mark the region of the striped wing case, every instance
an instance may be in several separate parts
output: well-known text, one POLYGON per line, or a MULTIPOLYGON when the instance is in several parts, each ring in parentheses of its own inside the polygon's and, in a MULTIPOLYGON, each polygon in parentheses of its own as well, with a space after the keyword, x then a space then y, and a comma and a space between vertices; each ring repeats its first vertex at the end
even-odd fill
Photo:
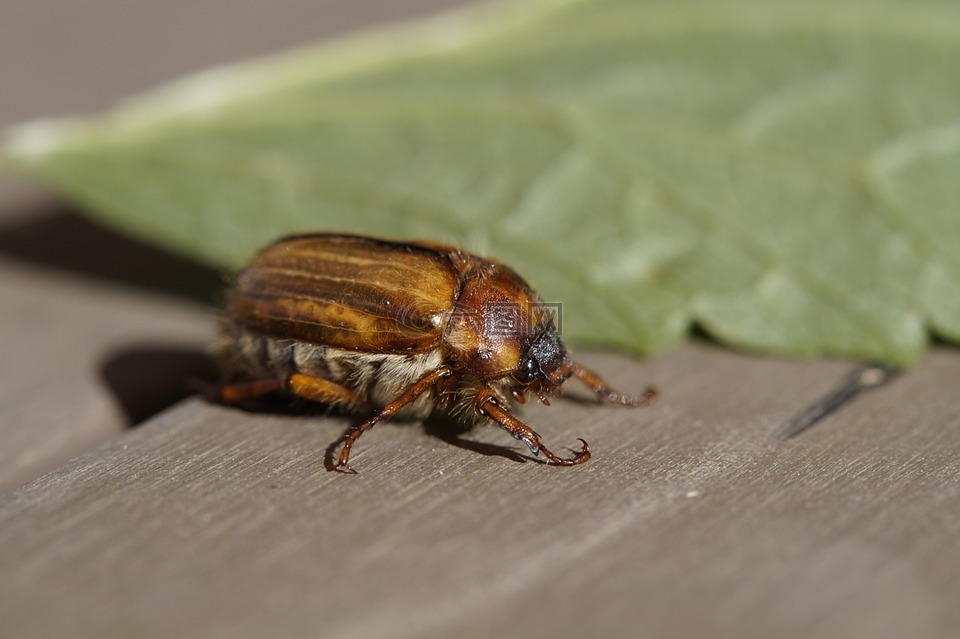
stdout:
POLYGON ((277 338, 297 339, 354 351, 377 353, 406 353, 422 351, 435 347, 441 342, 447 320, 459 295, 460 285, 458 274, 445 247, 384 241, 371 238, 328 234, 311 234, 285 238, 262 250, 239 276, 230 294, 229 309, 234 321, 246 327, 277 338))

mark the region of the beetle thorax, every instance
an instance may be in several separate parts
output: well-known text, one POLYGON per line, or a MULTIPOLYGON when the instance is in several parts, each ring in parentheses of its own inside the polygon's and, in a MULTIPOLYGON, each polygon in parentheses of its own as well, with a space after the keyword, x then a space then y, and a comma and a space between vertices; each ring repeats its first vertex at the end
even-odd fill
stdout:
POLYGON ((531 341, 530 310, 538 298, 519 277, 509 269, 502 268, 465 281, 445 333, 445 343, 462 366, 483 379, 514 374, 531 341))

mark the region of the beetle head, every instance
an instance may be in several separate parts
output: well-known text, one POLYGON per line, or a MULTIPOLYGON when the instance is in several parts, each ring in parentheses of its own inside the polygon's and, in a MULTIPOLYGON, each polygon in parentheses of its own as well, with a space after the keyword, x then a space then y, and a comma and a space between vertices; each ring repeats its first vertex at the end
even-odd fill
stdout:
POLYGON ((555 330, 551 326, 532 340, 521 359, 514 377, 525 386, 558 387, 571 375, 571 364, 566 349, 555 330))

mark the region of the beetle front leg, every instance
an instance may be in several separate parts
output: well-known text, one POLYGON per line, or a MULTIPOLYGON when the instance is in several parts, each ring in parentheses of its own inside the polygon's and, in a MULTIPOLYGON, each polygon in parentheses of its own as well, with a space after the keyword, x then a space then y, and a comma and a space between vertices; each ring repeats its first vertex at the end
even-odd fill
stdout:
POLYGON ((381 409, 369 419, 357 425, 351 427, 344 439, 344 444, 336 467, 338 471, 356 474, 356 472, 348 463, 352 447, 362 434, 381 421, 388 419, 394 415, 405 406, 415 401, 420 395, 442 379, 448 377, 452 374, 452 370, 448 368, 441 368, 422 377, 395 400, 381 409))
POLYGON ((618 404, 625 406, 638 407, 650 404, 660 395, 657 389, 652 387, 647 388, 641 396, 630 396, 622 394, 608 386, 596 373, 574 362, 571 369, 573 375, 588 387, 600 400, 618 404))
POLYGON ((478 394, 474 404, 477 411, 481 414, 492 419, 517 439, 526 443, 535 456, 541 453, 546 457, 551 465, 566 466, 578 465, 589 460, 591 455, 587 441, 579 439, 582 444, 582 449, 570 458, 560 458, 543 446, 537 433, 502 407, 495 394, 490 389, 483 389, 478 394))

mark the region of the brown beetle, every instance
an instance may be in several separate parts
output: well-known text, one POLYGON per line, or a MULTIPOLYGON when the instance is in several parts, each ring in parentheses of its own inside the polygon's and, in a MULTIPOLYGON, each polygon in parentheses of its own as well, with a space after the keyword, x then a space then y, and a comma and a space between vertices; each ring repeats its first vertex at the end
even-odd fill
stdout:
POLYGON ((657 397, 654 388, 637 397, 624 396, 610 388, 594 373, 571 361, 540 298, 518 274, 504 265, 451 246, 419 242, 397 242, 367 237, 331 234, 312 234, 287 237, 263 249, 239 275, 231 291, 220 350, 233 382, 215 389, 216 399, 233 404, 279 391, 346 410, 376 409, 372 417, 348 430, 336 468, 353 473, 348 461, 353 445, 366 430, 396 414, 423 419, 437 407, 472 422, 490 418, 529 447, 535 456, 542 452, 550 464, 568 466, 588 461, 590 453, 587 443, 570 458, 560 458, 542 445, 539 435, 509 412, 511 398, 523 404, 528 391, 548 405, 548 395, 562 391, 562 385, 570 376, 580 379, 599 399, 628 406, 642 406, 657 397))

